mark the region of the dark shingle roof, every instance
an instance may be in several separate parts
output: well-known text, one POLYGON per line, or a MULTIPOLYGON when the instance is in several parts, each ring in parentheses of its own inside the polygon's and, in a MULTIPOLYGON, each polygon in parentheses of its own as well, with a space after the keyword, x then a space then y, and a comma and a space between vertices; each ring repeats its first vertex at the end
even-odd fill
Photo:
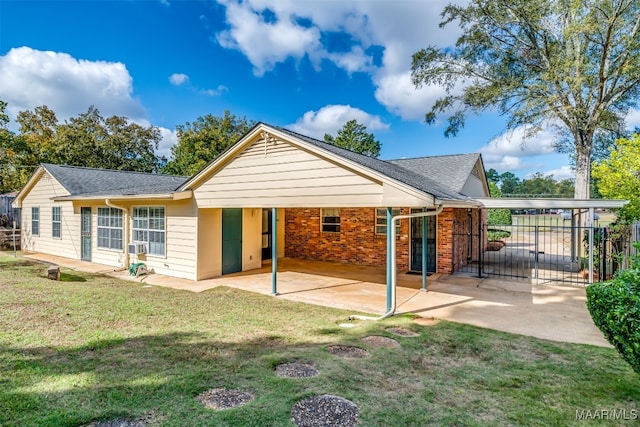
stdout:
MULTIPOLYGON (((459 200, 470 201, 471 199, 433 179, 432 177, 417 173, 415 171, 390 162, 359 154, 297 133, 274 125, 273 127, 294 137, 299 139, 370 169, 383 174, 389 177, 442 200, 459 200)), ((455 171, 457 175, 460 171, 455 171)))
POLYGON ((481 155, 475 153, 463 154, 413 158, 390 160, 388 162, 414 172, 438 182, 444 185, 453 191, 460 193, 462 191, 467 180, 481 155))
POLYGON ((103 196, 126 195, 161 194, 172 193, 188 179, 187 177, 136 172, 99 169, 51 164, 42 164, 43 168, 47 171, 73 196, 103 196))

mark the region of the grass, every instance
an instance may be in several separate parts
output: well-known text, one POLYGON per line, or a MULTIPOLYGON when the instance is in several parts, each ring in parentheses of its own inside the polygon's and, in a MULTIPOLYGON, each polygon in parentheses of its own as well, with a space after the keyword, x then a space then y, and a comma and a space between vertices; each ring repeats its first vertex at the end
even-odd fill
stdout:
MULTIPOLYGON (((383 322, 363 322, 350 329, 339 328, 349 313, 221 287, 199 294, 120 281, 112 278, 63 270, 61 282, 47 281, 44 266, 0 252, 0 425, 41 426, 77 426, 100 420, 147 417, 154 426, 292 426, 291 409, 298 400, 318 394, 336 394, 359 405, 362 426, 489 425, 600 425, 602 420, 576 421, 576 411, 614 410, 639 410, 640 380, 613 349, 553 342, 446 322, 421 327, 408 317, 395 317, 383 322), (240 408, 218 412, 206 409, 194 399, 200 393, 215 386, 254 392, 256 400, 240 408), (330 355, 325 348, 333 344, 349 344, 366 348, 361 339, 369 334, 396 338, 402 346, 392 349, 369 348, 371 358, 347 360, 330 355), (276 364, 293 361, 311 362, 320 372, 318 377, 303 379, 277 378, 272 372, 276 364), (420 333, 419 338, 394 337, 385 329, 397 325, 420 333)), ((630 421, 608 421, 607 425, 625 424, 630 421)))

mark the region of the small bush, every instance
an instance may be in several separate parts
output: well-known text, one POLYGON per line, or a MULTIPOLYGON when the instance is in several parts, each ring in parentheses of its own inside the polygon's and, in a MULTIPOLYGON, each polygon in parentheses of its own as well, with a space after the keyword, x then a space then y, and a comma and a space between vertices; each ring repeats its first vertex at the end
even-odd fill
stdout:
POLYGON ((510 209, 487 209, 487 223, 490 225, 512 225, 512 215, 510 209))
POLYGON ((640 269, 630 269, 619 272, 613 280, 590 285, 587 289, 587 305, 592 318, 595 324, 604 334, 607 339, 630 365, 636 373, 640 374, 640 269))
POLYGON ((489 241, 497 241, 510 237, 511 233, 511 232, 506 230, 492 229, 488 229, 487 232, 487 236, 489 241))

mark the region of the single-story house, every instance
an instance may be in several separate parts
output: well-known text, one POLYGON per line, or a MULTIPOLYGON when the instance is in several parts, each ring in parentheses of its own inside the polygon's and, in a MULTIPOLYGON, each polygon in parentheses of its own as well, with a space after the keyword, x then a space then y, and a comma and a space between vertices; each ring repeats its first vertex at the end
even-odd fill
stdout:
POLYGON ((427 271, 452 273, 471 259, 485 245, 471 232, 485 222, 485 211, 478 199, 490 197, 481 155, 470 154, 404 159, 385 161, 358 154, 279 127, 260 123, 193 177, 183 177, 45 164, 41 165, 15 199, 14 206, 22 208, 22 249, 125 268, 134 262, 143 262, 156 273, 195 280, 259 268, 275 256, 382 266, 388 265, 387 251, 391 244, 396 244, 396 266, 399 271, 422 271, 425 250, 427 271), (437 215, 394 221, 395 216, 427 211, 437 215), (396 233, 395 243, 388 236, 396 233))

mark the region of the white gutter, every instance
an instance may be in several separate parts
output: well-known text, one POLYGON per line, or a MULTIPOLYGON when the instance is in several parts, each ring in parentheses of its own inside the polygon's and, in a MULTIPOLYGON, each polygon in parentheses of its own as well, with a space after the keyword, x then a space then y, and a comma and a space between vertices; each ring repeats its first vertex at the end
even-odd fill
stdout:
POLYGON ((105 204, 110 207, 122 210, 124 214, 123 221, 123 245, 125 269, 129 267, 129 263, 128 242, 129 242, 128 233, 129 228, 128 226, 129 222, 128 217, 128 211, 125 207, 113 204, 108 197, 105 200, 105 204))
POLYGON ((393 315, 396 310, 396 284, 397 280, 396 251, 396 222, 401 219, 418 218, 439 215, 445 207, 440 203, 435 211, 422 212, 411 214, 399 215, 392 217, 391 224, 391 240, 393 243, 391 246, 391 293, 391 309, 379 317, 375 317, 356 315, 349 316, 349 320, 371 320, 376 321, 385 319, 393 315))

